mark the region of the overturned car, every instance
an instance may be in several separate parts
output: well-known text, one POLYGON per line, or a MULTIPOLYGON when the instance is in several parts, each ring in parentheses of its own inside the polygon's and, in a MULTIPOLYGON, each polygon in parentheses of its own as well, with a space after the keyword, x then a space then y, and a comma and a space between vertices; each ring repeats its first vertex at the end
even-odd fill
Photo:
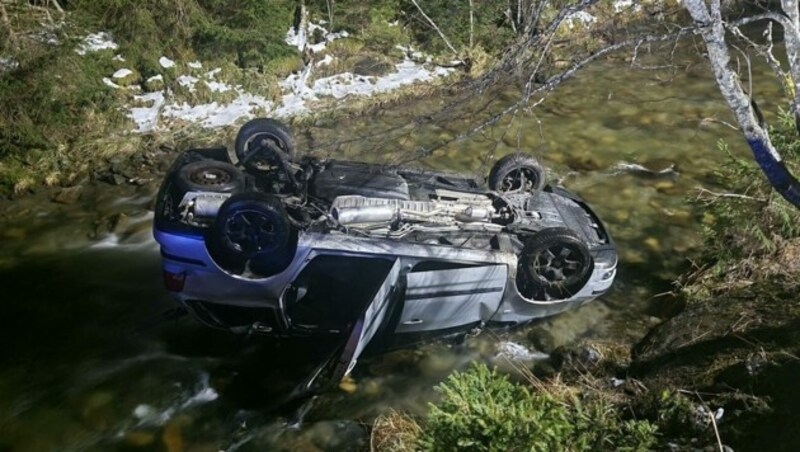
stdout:
POLYGON ((348 373, 368 344, 373 348, 393 347, 424 338, 489 326, 510 326, 553 314, 584 304, 609 290, 616 273, 617 255, 612 241, 599 219, 583 201, 561 187, 546 185, 544 171, 536 160, 524 154, 507 155, 496 162, 485 181, 444 172, 297 156, 292 134, 285 125, 270 119, 255 119, 245 124, 237 134, 234 159, 225 148, 193 149, 179 155, 158 194, 153 234, 161 247, 166 287, 193 316, 206 325, 238 333, 269 335, 277 337, 322 336, 339 337, 341 344, 331 361, 322 365, 334 380, 348 373))

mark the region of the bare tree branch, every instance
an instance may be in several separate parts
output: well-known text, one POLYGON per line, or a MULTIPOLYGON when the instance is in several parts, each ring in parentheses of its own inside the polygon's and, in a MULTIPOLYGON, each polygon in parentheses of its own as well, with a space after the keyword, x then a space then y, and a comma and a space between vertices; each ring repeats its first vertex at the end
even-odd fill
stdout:
POLYGON ((424 11, 420 6, 416 0, 411 0, 412 2, 418 10, 439 35, 443 40, 449 49, 457 56, 459 55, 459 52, 455 49, 447 38, 438 26, 424 11))

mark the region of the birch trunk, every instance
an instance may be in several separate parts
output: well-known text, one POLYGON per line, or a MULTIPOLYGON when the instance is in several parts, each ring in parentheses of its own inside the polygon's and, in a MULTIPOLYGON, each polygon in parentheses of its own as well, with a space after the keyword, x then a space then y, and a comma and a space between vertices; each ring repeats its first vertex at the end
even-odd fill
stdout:
MULTIPOLYGON (((789 171, 772 143, 766 130, 757 118, 752 106, 752 101, 742 88, 739 78, 730 65, 730 57, 725 37, 725 32, 719 0, 711 0, 708 6, 704 0, 684 0, 684 4, 696 25, 707 47, 709 60, 718 86, 726 102, 733 112, 742 132, 750 147, 757 162, 777 192, 796 207, 800 207, 800 183, 789 171)), ((798 46, 789 53, 790 65, 792 58, 799 58, 800 46, 800 39, 798 39, 798 46)), ((797 0, 782 0, 794 5, 794 24, 797 23, 797 0)), ((793 80, 796 97, 798 90, 799 76, 793 80)), ((790 39, 786 38, 787 52, 790 45, 790 39)), ((800 60, 794 62, 800 71, 800 60)), ((793 20, 789 15, 789 22, 793 20)), ((795 106, 797 101, 793 99, 795 106)))

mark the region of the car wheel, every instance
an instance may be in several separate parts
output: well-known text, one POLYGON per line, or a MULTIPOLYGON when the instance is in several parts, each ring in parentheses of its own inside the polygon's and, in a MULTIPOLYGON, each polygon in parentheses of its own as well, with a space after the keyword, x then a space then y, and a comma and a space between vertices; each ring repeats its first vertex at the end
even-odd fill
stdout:
POLYGON ((590 276, 594 266, 592 257, 586 244, 572 231, 566 228, 549 228, 540 231, 531 237, 526 243, 520 257, 520 269, 517 282, 521 293, 530 298, 561 299, 570 297, 583 288, 590 276))
POLYGON ((227 271, 239 274, 248 271, 258 276, 265 277, 276 274, 285 269, 293 259, 297 243, 297 232, 290 224, 287 213, 279 199, 260 193, 245 193, 232 196, 222 204, 207 241, 209 253, 218 265, 227 271))
POLYGON ((545 184, 545 173, 539 162, 533 157, 520 153, 515 153, 506 156, 497 161, 492 168, 489 174, 488 183, 490 189, 499 192, 520 191, 531 192, 542 189, 545 184))
POLYGON ((259 171, 269 168, 277 163, 276 159, 282 159, 289 162, 295 157, 295 145, 293 135, 287 126, 276 120, 265 118, 258 118, 249 121, 240 128, 235 141, 235 153, 240 163, 247 169, 259 171))
POLYGON ((228 193, 232 193, 241 190, 245 185, 245 178, 243 173, 234 166, 228 163, 211 160, 201 160, 184 165, 178 172, 176 178, 177 185, 184 191, 194 191, 228 193))

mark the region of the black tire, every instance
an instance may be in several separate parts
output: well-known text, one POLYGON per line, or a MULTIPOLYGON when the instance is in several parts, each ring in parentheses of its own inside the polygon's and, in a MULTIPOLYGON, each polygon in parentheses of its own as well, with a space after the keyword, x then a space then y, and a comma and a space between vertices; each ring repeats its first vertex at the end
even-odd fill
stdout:
POLYGON ((278 121, 266 118, 256 118, 245 123, 238 132, 235 143, 235 153, 240 163, 247 169, 259 171, 277 164, 277 157, 286 161, 293 161, 296 152, 294 139, 290 129, 285 125, 278 121), (268 145, 273 144, 279 151, 268 145))
POLYGON ((520 257, 517 279, 518 288, 523 295, 529 298, 542 299, 560 299, 569 298, 583 288, 590 276, 594 267, 593 260, 586 244, 570 229, 560 227, 544 229, 532 236, 526 243, 520 257))
POLYGON ((206 241, 210 255, 220 267, 230 272, 240 274, 246 270, 258 276, 267 277, 283 271, 293 260, 297 244, 297 232, 290 224, 286 210, 279 199, 262 193, 251 192, 232 196, 222 204, 206 241))
POLYGON ((245 178, 243 173, 236 167, 229 163, 212 160, 200 160, 188 164, 180 168, 176 176, 176 183, 181 190, 186 191, 194 191, 228 193, 234 193, 243 189, 245 185, 245 178))
POLYGON ((497 161, 492 168, 489 174, 488 183, 490 189, 499 192, 519 191, 532 192, 543 189, 545 182, 545 172, 539 161, 528 155, 520 153, 515 153, 506 156, 497 161))

